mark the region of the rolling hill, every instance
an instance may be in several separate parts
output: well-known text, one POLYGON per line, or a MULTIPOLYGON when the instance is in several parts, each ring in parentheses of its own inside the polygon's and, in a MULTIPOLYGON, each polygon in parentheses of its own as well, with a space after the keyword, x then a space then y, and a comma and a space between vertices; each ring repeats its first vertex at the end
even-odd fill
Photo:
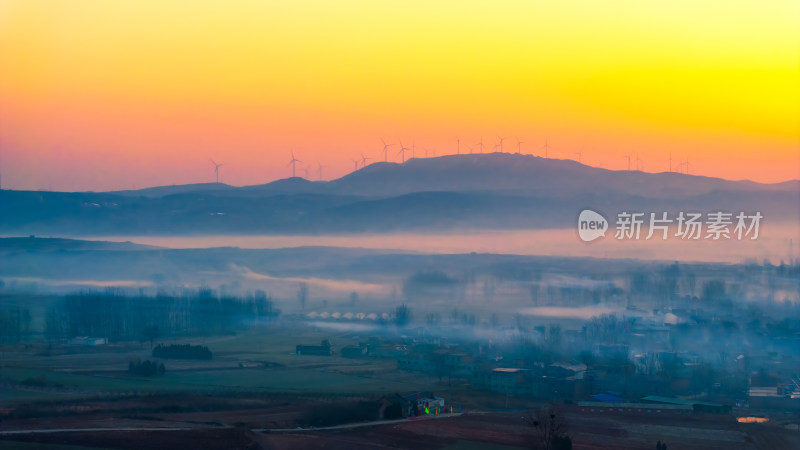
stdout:
POLYGON ((0 191, 0 233, 8 235, 49 233, 60 235, 180 234, 280 234, 377 232, 463 228, 482 229, 556 228, 572 226, 580 209, 591 208, 613 214, 623 210, 647 212, 676 211, 761 211, 767 220, 799 222, 800 182, 765 184, 672 173, 648 173, 636 171, 613 171, 590 167, 571 160, 554 160, 531 156, 496 153, 413 159, 403 164, 377 163, 329 182, 313 182, 295 177, 261 185, 238 187, 214 183, 157 187, 140 190, 99 193, 87 192, 0 191))

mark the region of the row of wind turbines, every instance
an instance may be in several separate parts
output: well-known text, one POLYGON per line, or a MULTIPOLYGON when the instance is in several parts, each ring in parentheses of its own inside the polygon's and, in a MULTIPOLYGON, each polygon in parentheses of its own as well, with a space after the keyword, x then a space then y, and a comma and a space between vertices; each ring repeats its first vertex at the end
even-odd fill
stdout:
MULTIPOLYGON (((633 160, 631 154, 627 154, 621 157, 627 160, 627 171, 644 169, 644 162, 637 154, 633 160), (630 164, 634 163, 633 169, 630 164)), ((406 163, 406 152, 411 152, 411 158, 416 158, 416 144, 412 143, 411 147, 407 147, 399 140, 400 149, 395 156, 400 156, 400 163, 406 163)), ((291 166, 292 178, 297 177, 297 163, 304 163, 296 157, 294 151, 290 149, 291 157, 286 167, 291 166)), ((362 151, 360 158, 350 159, 354 164, 353 172, 358 171, 360 162, 362 168, 366 167, 367 162, 375 158, 366 157, 362 151)), ((688 156, 682 161, 678 161, 675 172, 688 175, 690 166, 688 156)), ((476 149, 481 155, 484 151, 484 145, 483 138, 473 146, 467 145, 468 153, 463 154, 474 154, 476 149)), ((498 136, 498 141, 494 142, 493 152, 504 153, 504 141, 509 138, 498 136)), ((388 143, 381 138, 383 146, 384 162, 389 162, 389 148, 399 144, 393 143, 388 143)), ((540 148, 543 152, 543 158, 549 158, 549 152, 553 147, 549 145, 549 141, 548 138, 540 148)), ((219 184, 219 170, 224 164, 216 163, 212 158, 211 162, 214 167, 215 182, 219 184)), ((324 166, 317 161, 317 168, 318 180, 322 182, 324 166)), ((435 151, 429 148, 424 148, 424 158, 437 156, 435 151)), ((522 145, 526 142, 516 139, 516 152, 510 153, 522 154, 522 145)), ((461 138, 456 138, 456 155, 461 155, 461 138)), ((582 152, 576 152, 576 161, 582 164, 582 152)), ((671 154, 669 158, 669 172, 673 172, 673 159, 671 154)), ((305 176, 308 180, 310 166, 305 166, 305 176)))
MULTIPOLYGON (((399 143, 400 149, 396 156, 401 156, 401 163, 405 163, 405 152, 409 150, 412 154, 412 158, 416 157, 415 151, 417 146, 413 143, 411 147, 405 147, 400 139, 399 143)), ((497 152, 504 153, 503 147, 504 141, 508 138, 498 136, 499 141, 494 146, 494 151, 497 152)), ((382 138, 384 157, 384 161, 388 163, 388 149, 392 146, 397 145, 393 143, 387 144, 382 138)), ((478 143, 474 144, 478 149, 480 154, 484 152, 484 143, 482 137, 478 143)), ((461 141, 459 137, 456 141, 456 155, 461 155, 461 141)), ((429 157, 429 155, 436 156, 436 152, 427 148, 425 149, 425 158, 429 157)), ((517 154, 521 154, 521 146, 524 142, 517 139, 517 154)), ((547 152, 550 147, 546 140, 544 147, 541 148, 545 149, 545 157, 548 157, 547 152)), ((470 154, 474 153, 475 148, 471 146, 467 145, 470 154)))

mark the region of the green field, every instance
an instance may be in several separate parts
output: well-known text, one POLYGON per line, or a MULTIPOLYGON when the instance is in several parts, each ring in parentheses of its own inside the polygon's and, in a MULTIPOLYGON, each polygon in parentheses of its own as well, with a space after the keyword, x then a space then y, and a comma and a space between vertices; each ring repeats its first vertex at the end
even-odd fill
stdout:
POLYGON ((247 331, 237 335, 187 339, 163 339, 167 343, 189 343, 207 345, 214 354, 214 360, 208 361, 164 360, 167 371, 164 376, 150 377, 129 375, 126 371, 128 362, 134 358, 149 359, 149 347, 134 343, 123 343, 93 348, 61 346, 44 352, 45 344, 9 346, 3 348, 3 365, 0 369, 0 390, 4 405, 28 401, 75 398, 182 393, 214 394, 233 392, 313 394, 342 396, 379 395, 430 388, 437 380, 427 376, 397 371, 395 361, 391 359, 348 359, 337 356, 300 356, 293 354, 296 344, 313 344, 328 338, 337 346, 352 345, 358 340, 344 333, 335 334, 299 324, 292 324, 247 331))

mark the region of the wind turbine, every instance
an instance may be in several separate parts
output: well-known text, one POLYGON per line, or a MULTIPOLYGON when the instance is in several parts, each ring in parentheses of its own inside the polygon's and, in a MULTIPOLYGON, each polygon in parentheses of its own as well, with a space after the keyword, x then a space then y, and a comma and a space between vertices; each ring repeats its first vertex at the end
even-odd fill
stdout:
POLYGON ((479 151, 482 155, 483 149, 483 141, 481 137, 481 140, 477 144, 479 147, 479 151))
POLYGON ((670 152, 669 159, 669 172, 672 172, 672 162, 673 160, 670 152))
POLYGON ((354 163, 354 172, 358 170, 358 164, 360 160, 358 159, 351 159, 354 163))
POLYGON ((629 154, 627 155, 622 156, 623 158, 627 158, 628 165, 627 166, 627 170, 630 171, 631 169, 631 157, 629 154))
POLYGON ((318 160, 318 173, 319 181, 322 181, 322 176, 323 168, 325 168, 325 166, 321 165, 318 160))
POLYGON ((412 154, 412 158, 415 158, 415 146, 416 148, 415 142, 412 141, 412 149, 411 147, 412 154))
POLYGON ((521 144, 525 142, 523 142, 518 139, 517 140, 517 145, 518 149, 517 154, 521 154, 521 144))
POLYGON ((543 145, 543 149, 545 149, 545 158, 548 158, 549 148, 552 148, 549 146, 549 142, 546 138, 546 142, 544 146, 543 145))
POLYGON ((382 138, 381 140, 383 144, 383 149, 385 158, 385 162, 388 162, 388 148, 395 144, 387 144, 382 138))
POLYGON ((499 141, 499 145, 500 153, 503 153, 503 142, 506 137, 502 137, 498 136, 499 141))
POLYGON ((402 141, 400 141, 400 144, 401 148, 399 152, 398 151, 398 155, 401 155, 401 163, 404 163, 405 161, 405 151, 409 149, 403 146, 402 141))
POLYGON ((225 164, 218 164, 212 159, 211 161, 214 166, 215 166, 214 170, 216 183, 219 183, 219 168, 225 164))
POLYGON ((457 138, 457 155, 460 155, 460 140, 461 139, 457 138))
POLYGON ((303 162, 300 160, 296 159, 294 155, 292 149, 291 154, 292 157, 290 161, 287 165, 287 168, 290 164, 292 167, 292 177, 296 177, 296 162, 303 162))
POLYGON ((576 152, 576 154, 578 157, 578 162, 581 163, 581 152, 576 152))
POLYGON ((363 153, 361 153, 361 156, 362 168, 366 166, 366 162, 372 158, 365 157, 363 153))

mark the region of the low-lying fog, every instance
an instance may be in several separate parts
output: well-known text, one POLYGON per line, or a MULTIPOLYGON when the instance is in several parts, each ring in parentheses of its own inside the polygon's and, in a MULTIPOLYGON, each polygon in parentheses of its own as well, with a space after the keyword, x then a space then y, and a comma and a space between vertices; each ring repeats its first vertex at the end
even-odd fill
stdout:
MULTIPOLYGON (((589 243, 580 240, 575 229, 520 230, 487 230, 377 234, 333 235, 218 235, 196 236, 103 236, 81 239, 124 241, 177 249, 223 247, 234 247, 256 249, 269 249, 308 246, 321 246, 399 250, 423 253, 454 254, 474 252, 504 254, 607 258, 627 258, 672 261, 742 262, 748 260, 779 262, 783 260, 788 261, 791 243, 800 244, 800 227, 795 224, 762 224, 758 238, 737 240, 733 234, 731 239, 711 239, 683 240, 671 233, 666 241, 657 236, 647 241, 647 230, 642 228, 640 240, 617 240, 613 227, 608 230, 605 237, 589 243)), ((795 246, 794 259, 800 254, 795 246)))

